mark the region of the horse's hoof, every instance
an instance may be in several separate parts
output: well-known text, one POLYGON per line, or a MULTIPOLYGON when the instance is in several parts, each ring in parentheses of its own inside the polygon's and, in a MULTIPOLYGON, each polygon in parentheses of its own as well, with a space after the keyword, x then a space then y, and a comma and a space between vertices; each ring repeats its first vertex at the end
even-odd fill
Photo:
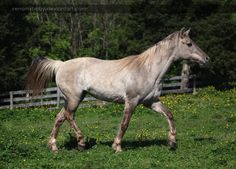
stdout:
POLYGON ((118 153, 122 151, 121 146, 114 143, 113 143, 112 147, 116 154, 117 153, 118 153))
POLYGON ((58 153, 58 149, 56 145, 48 144, 49 149, 54 153, 58 153))
POLYGON ((55 146, 51 146, 53 145, 49 146, 49 149, 52 150, 50 151, 54 153, 58 153, 58 148, 55 146))
POLYGON ((58 153, 58 149, 56 145, 56 139, 54 138, 50 138, 48 142, 48 146, 50 150, 54 153, 58 153))
POLYGON ((51 149, 52 153, 57 154, 58 153, 58 149, 54 149, 56 150, 52 150, 51 149))
POLYGON ((119 153, 122 152, 122 149, 119 149, 115 150, 115 153, 119 153))
POLYGON ((78 150, 83 151, 86 149, 86 145, 84 144, 78 144, 78 150))
POLYGON ((177 143, 172 141, 169 141, 170 150, 176 150, 177 148, 177 143))

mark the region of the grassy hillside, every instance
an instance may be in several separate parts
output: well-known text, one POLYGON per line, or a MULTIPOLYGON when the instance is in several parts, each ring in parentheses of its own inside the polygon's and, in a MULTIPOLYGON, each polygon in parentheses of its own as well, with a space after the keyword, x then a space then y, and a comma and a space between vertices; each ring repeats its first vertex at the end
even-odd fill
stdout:
POLYGON ((195 95, 190 94, 182 95, 169 95, 161 98, 162 100, 173 113, 176 119, 177 131, 178 147, 176 151, 171 151, 166 143, 168 128, 167 123, 164 117, 149 110, 141 106, 137 108, 133 116, 122 145, 124 150, 117 154, 112 151, 111 146, 113 140, 116 134, 122 115, 123 105, 110 104, 103 107, 83 108, 79 109, 76 113, 77 122, 80 127, 87 138, 89 149, 84 151, 80 151, 76 149, 74 134, 66 121, 60 131, 58 138, 58 145, 60 149, 59 154, 54 154, 49 151, 47 147, 47 141, 58 110, 48 110, 44 108, 27 109, 5 110, 0 110, 0 168, 97 168, 192 168, 236 168, 236 89, 225 91, 217 91, 211 87, 201 90, 195 95))

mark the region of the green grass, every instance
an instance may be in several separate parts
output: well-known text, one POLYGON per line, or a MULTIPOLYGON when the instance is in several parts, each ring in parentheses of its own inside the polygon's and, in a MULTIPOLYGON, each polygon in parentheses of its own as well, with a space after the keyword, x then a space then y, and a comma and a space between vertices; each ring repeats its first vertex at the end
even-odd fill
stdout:
POLYGON ((182 95, 170 95, 161 98, 173 113, 176 120, 178 149, 172 152, 166 144, 168 126, 164 117, 149 110, 141 106, 136 109, 122 143, 123 151, 120 153, 114 153, 111 148, 112 142, 116 134, 122 115, 123 105, 110 104, 104 107, 82 108, 76 112, 76 119, 79 126, 87 138, 89 149, 82 151, 76 149, 74 134, 66 121, 61 128, 58 138, 58 146, 60 150, 58 154, 54 154, 49 151, 47 147, 47 141, 58 110, 50 111, 44 108, 27 109, 5 110, 0 110, 0 168, 93 168, 135 168, 133 169, 142 168, 202 168, 235 168, 236 164, 236 89, 225 91, 216 91, 214 88, 210 87, 202 90, 195 95, 190 94, 182 95))

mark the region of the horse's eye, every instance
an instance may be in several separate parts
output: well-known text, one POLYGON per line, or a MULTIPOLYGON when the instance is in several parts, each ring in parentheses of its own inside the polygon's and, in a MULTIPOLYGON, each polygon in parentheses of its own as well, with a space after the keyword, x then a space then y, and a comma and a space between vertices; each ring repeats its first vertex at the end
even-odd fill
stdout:
POLYGON ((192 43, 187 43, 187 46, 190 47, 192 46, 192 43))

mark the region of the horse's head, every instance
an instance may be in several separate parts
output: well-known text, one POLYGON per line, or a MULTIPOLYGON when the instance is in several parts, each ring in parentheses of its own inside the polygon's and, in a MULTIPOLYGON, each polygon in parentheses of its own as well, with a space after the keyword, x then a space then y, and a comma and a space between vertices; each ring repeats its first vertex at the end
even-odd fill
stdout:
POLYGON ((186 31, 185 32, 183 27, 179 32, 179 38, 178 47, 176 55, 179 58, 191 60, 198 62, 202 64, 204 64, 208 62, 209 60, 209 56, 203 51, 190 39, 189 35, 190 29, 189 29, 186 31))

